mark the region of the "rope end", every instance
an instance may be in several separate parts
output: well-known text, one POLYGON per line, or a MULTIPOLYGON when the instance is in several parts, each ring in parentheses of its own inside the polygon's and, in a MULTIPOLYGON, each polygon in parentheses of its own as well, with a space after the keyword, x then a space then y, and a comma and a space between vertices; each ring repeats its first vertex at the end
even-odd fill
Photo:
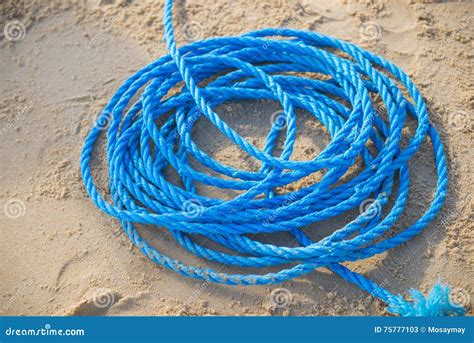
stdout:
POLYGON ((451 288, 447 285, 440 282, 437 282, 426 297, 419 291, 415 289, 409 291, 413 301, 407 301, 400 295, 396 305, 391 305, 388 309, 391 313, 398 314, 402 316, 449 316, 464 315, 465 311, 464 307, 453 298, 453 294, 451 288))

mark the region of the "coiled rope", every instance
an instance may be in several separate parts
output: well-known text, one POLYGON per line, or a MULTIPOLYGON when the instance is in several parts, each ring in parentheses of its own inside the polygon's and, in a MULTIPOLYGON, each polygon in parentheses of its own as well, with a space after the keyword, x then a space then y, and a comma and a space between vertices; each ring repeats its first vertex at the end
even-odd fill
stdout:
POLYGON ((352 44, 316 33, 286 29, 264 29, 236 37, 211 38, 177 48, 172 25, 172 0, 166 0, 164 14, 165 39, 169 53, 135 73, 117 91, 98 118, 85 141, 81 156, 82 177, 87 191, 99 209, 119 219, 132 242, 153 261, 185 276, 230 285, 258 285, 279 283, 325 267, 387 303, 390 312, 402 315, 439 315, 462 314, 464 309, 449 300, 450 287, 437 283, 427 298, 415 290, 411 291, 412 302, 394 294, 340 263, 367 258, 398 246, 422 231, 439 212, 446 196, 447 170, 443 146, 435 129, 430 125, 425 104, 419 91, 407 75, 394 64, 352 44), (257 148, 226 124, 213 109, 224 102, 242 99, 266 99, 280 101, 284 113, 269 129, 264 149, 257 148), (425 140, 428 134, 432 142, 438 178, 434 198, 426 212, 412 225, 396 232, 391 229, 403 213, 407 203, 410 181, 407 163, 425 140), (258 172, 235 169, 214 160, 193 141, 191 131, 197 120, 203 116, 241 149, 262 163, 258 172), (134 224, 148 224, 166 228, 180 245, 199 257, 229 266, 261 268, 262 274, 227 274, 213 270, 189 266, 160 253, 139 235, 134 224), (310 161, 291 160, 296 134, 296 107, 308 111, 326 126, 332 140, 320 154, 310 161), (108 122, 107 137, 107 163, 111 201, 106 201, 94 183, 89 165, 94 144, 102 131, 104 122, 108 122), (305 226, 331 218, 358 207, 368 199, 374 199, 370 206, 352 221, 320 241, 312 241, 301 229, 305 226), (300 242, 298 247, 279 246, 263 243, 250 236, 257 233, 270 233, 289 232, 300 242), (289 184, 318 171, 325 171, 319 182, 285 194, 276 194, 275 188, 289 184), (241 192, 230 201, 197 194, 195 183, 241 192), (418 123, 415 133, 403 149, 400 143, 407 114, 418 123), (349 180, 340 180, 359 156, 364 162, 364 169, 349 180), (370 94, 378 94, 386 109, 386 120, 375 113, 370 94), (175 168, 182 180, 182 187, 168 181, 165 175, 166 168, 175 168), (203 236, 233 253, 207 247, 196 243, 197 236, 203 236), (287 73, 313 72, 326 75, 328 80, 318 80, 287 73), (393 204, 384 216, 380 210, 386 207, 397 177, 399 181, 393 204), (212 171, 212 176, 195 169, 189 163, 190 157, 212 171), (279 136, 286 137, 281 154, 274 157, 274 148, 279 136), (265 274, 265 267, 281 266, 282 270, 265 274), (170 91, 184 81, 184 85, 177 94, 170 91), (377 152, 369 151, 367 143, 374 143, 377 152), (138 101, 133 100, 141 92, 138 101))

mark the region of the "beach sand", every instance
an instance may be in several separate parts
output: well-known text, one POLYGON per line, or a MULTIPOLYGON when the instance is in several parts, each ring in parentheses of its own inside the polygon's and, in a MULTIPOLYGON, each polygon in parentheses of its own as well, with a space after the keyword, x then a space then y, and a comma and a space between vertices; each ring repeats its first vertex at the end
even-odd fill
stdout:
MULTIPOLYGON (((166 53, 163 37, 162 17, 163 1, 88 0, 80 1, 27 1, 5 0, 0 5, 0 113, 0 233, 0 315, 387 315, 384 304, 324 269, 279 285, 246 287, 217 285, 182 277, 151 262, 132 245, 116 220, 100 212, 86 194, 80 175, 79 157, 83 142, 97 115, 121 83, 136 70, 166 53), (286 306, 275 306, 270 294, 282 287, 289 296, 286 306)), ((215 36, 238 35, 257 28, 284 26, 315 31, 358 44, 394 62, 410 75, 423 94, 429 106, 430 117, 445 143, 450 180, 446 203, 440 215, 417 237, 389 252, 347 265, 394 292, 403 294, 413 287, 427 292, 438 279, 452 286, 471 313, 470 300, 473 289, 473 135, 473 52, 474 4, 469 2, 404 1, 220 0, 176 1, 174 17, 178 44, 215 36)), ((216 110, 231 126, 261 148, 273 114, 280 105, 267 101, 247 101, 222 105, 216 110)), ((432 198, 436 175, 431 145, 426 142, 410 163, 412 183, 408 207, 402 221, 407 225, 420 217, 432 198)), ((218 161, 241 168, 258 168, 240 150, 204 123, 198 122, 195 137, 218 161)), ((304 160, 312 159, 329 142, 325 128, 301 112, 298 120, 299 130, 293 159, 304 160)), ((215 264, 205 262, 184 251, 162 230, 145 227, 140 231, 163 252, 194 265, 222 268, 215 264)), ((309 229, 315 238, 322 238, 358 214, 356 210, 339 218, 315 225, 309 229)), ((95 177, 103 192, 107 190, 107 175, 97 172, 95 177)), ((203 194, 215 195, 216 190, 202 189, 203 194)), ((98 157, 104 158, 103 146, 97 149, 98 157)), ((281 235, 282 242, 290 236, 281 235)))

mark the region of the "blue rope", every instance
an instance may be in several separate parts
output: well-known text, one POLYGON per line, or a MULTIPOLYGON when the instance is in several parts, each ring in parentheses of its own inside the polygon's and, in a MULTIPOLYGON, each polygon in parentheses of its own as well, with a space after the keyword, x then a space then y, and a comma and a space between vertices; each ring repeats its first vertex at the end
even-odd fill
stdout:
POLYGON ((103 111, 85 141, 81 156, 81 170, 86 190, 99 209, 119 219, 132 242, 153 261, 185 276, 230 285, 258 285, 279 283, 325 267, 387 303, 390 312, 402 315, 439 315, 462 314, 465 309, 449 301, 449 287, 437 283, 426 299, 419 291, 411 290, 412 301, 408 301, 345 267, 340 263, 367 258, 398 246, 420 233, 439 212, 446 196, 447 170, 443 146, 435 129, 430 125, 425 104, 420 93, 409 77, 396 65, 355 45, 313 32, 268 28, 236 37, 213 38, 177 48, 172 25, 172 0, 166 0, 164 14, 165 39, 169 53, 135 73, 117 91, 103 111), (262 150, 251 144, 225 123, 213 109, 227 100, 268 99, 281 102, 284 114, 271 126, 262 150), (438 177, 434 199, 425 213, 410 227, 394 232, 390 231, 405 209, 410 183, 408 162, 428 136, 432 141, 438 177), (227 274, 209 269, 188 266, 158 252, 139 235, 134 224, 149 224, 166 228, 180 245, 197 256, 229 266, 263 268, 281 265, 281 271, 255 275, 227 274), (235 144, 262 164, 258 172, 239 170, 214 160, 197 146, 190 135, 194 124, 202 115, 235 144), (333 141, 317 156, 308 162, 291 160, 296 134, 296 107, 307 110, 326 126, 333 141), (91 176, 90 161, 94 145, 102 131, 104 123, 108 123, 107 140, 107 163, 111 201, 106 201, 99 192, 91 176), (358 207, 369 198, 375 199, 366 212, 320 241, 313 241, 300 229, 310 224, 323 221, 358 207), (297 248, 262 243, 252 238, 251 234, 288 231, 300 242, 297 248), (275 194, 275 189, 322 170, 326 172, 320 182, 286 194, 275 194), (197 194, 195 183, 240 191, 239 195, 228 201, 197 194), (405 147, 401 147, 402 130, 407 114, 417 120, 418 128, 405 147), (376 115, 369 93, 380 95, 386 109, 387 121, 376 115), (342 181, 342 177, 359 157, 364 161, 365 169, 352 179, 342 181), (234 252, 227 253, 200 245, 194 240, 200 235, 234 252), (184 187, 177 186, 166 179, 164 171, 172 167, 180 174, 184 187), (384 217, 379 210, 387 204, 397 176, 399 183, 392 207, 384 217), (328 81, 290 75, 286 72, 313 72, 329 76, 328 81), (189 162, 190 157, 212 171, 213 176, 194 169, 189 162), (278 136, 286 136, 280 156, 274 156, 273 152, 278 136), (378 151, 369 151, 366 145, 370 140, 378 151), (171 91, 184 81, 184 85, 177 94, 171 91), (402 94, 401 86, 406 89, 411 101, 402 94))

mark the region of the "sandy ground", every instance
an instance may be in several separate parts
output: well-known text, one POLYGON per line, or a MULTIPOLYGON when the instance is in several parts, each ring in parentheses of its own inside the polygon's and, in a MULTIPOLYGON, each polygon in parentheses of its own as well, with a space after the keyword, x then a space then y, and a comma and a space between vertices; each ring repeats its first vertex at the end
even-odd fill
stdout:
MULTIPOLYGON (((0 216, 0 315, 7 315, 297 315, 385 315, 384 305, 324 269, 278 286, 254 287, 235 287, 210 284, 181 277, 152 263, 130 244, 117 221, 102 214, 87 197, 80 177, 79 156, 83 141, 98 113, 124 79, 139 68, 165 53, 162 24, 162 1, 89 0, 77 1, 25 1, 7 0, 0 3, 0 76, 0 216), (283 287, 292 295, 289 303, 280 309, 270 300, 271 291, 283 287)), ((349 266, 396 292, 404 292, 413 287, 426 291, 440 278, 458 291, 467 307, 473 290, 472 179, 473 149, 473 26, 474 4, 468 2, 422 1, 202 0, 179 1, 174 9, 178 43, 214 36, 240 34, 252 29, 280 26, 314 30, 359 44, 395 62, 412 77, 423 93, 430 107, 431 119, 440 132, 446 147, 451 179, 447 201, 441 215, 418 237, 390 252, 349 266)), ((261 146, 272 113, 279 109, 277 104, 263 101, 227 104, 217 111, 238 131, 261 146)), ((430 145, 426 144, 411 163, 413 183, 405 224, 415 220, 427 206, 433 193, 435 173, 430 145)), ((294 159, 309 159, 328 143, 322 127, 301 113, 294 159)), ((198 142, 204 142, 219 161, 243 168, 255 168, 239 151, 209 128, 196 131, 198 142)), ((196 265, 215 267, 190 256, 165 235, 158 235, 143 227, 142 232, 163 251, 196 265)), ((355 214, 349 213, 341 218, 329 221, 317 233, 320 238, 346 222, 355 214)), ((97 180, 105 189, 106 179, 103 174, 97 180)))

